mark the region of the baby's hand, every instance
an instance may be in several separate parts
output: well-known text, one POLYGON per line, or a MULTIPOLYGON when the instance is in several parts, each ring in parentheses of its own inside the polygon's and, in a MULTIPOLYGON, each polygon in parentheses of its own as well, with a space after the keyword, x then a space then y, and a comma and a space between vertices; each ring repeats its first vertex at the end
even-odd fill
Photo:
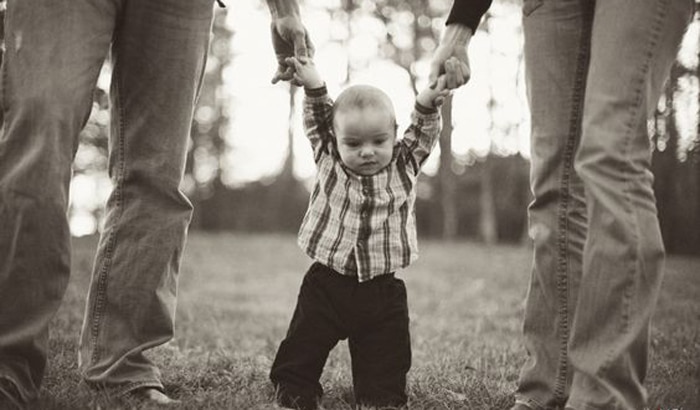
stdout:
POLYGON ((319 74, 312 59, 308 58, 305 62, 300 61, 295 57, 289 57, 285 60, 288 66, 293 67, 294 71, 293 78, 294 82, 298 83, 307 88, 318 88, 324 85, 324 83, 319 74))
POLYGON ((446 88, 446 77, 443 73, 438 79, 434 88, 428 87, 421 91, 416 98, 416 100, 421 106, 436 108, 442 105, 445 99, 452 91, 446 88))

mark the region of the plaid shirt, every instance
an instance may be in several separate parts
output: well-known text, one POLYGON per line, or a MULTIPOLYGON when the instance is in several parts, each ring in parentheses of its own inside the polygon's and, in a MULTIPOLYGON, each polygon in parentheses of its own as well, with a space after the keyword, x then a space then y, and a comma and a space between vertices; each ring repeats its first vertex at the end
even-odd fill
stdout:
POLYGON ((412 123, 405 132, 403 139, 396 142, 390 164, 374 175, 364 176, 356 174, 343 165, 337 150, 332 124, 333 103, 327 93, 326 87, 307 90, 304 102, 304 127, 312 146, 317 170, 317 175, 307 211, 302 223, 298 238, 298 244, 311 258, 345 275, 357 276, 360 282, 369 280, 379 275, 390 273, 407 266, 418 257, 414 203, 416 198, 416 180, 422 166, 437 141, 440 130, 440 117, 436 110, 423 107, 417 104, 412 114, 412 123))

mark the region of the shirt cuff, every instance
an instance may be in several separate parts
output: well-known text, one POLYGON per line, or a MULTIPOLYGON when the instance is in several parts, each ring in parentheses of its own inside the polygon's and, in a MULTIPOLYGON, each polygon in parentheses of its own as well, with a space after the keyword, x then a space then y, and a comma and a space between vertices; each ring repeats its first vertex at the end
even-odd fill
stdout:
POLYGON ((435 107, 426 107, 416 102, 414 107, 417 113, 421 114, 425 116, 430 116, 436 114, 438 114, 438 109, 435 107))
POLYGON ((328 92, 325 83, 323 86, 315 88, 304 88, 306 96, 310 97, 312 98, 325 96, 328 92))

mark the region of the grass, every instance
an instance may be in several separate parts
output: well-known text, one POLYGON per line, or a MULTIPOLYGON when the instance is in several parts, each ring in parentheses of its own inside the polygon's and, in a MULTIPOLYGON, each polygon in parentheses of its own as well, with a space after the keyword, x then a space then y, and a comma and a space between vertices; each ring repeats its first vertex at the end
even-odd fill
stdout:
MULTIPOLYGON (((175 340, 149 354, 160 365, 168 391, 183 402, 178 409, 273 409, 267 374, 278 344, 285 332, 296 299, 299 283, 310 262, 298 249, 292 235, 194 234, 190 237, 181 272, 175 340)), ((528 248, 517 246, 488 247, 472 243, 422 242, 420 260, 400 275, 407 281, 412 324, 413 366, 409 376, 410 409, 502 409, 510 406, 518 372, 526 356, 520 342, 521 317, 531 258, 528 248)), ((650 408, 680 408, 688 410, 700 408, 700 259, 673 257, 667 262, 667 273, 652 332, 652 359, 647 383, 650 393, 650 408)), ((77 343, 95 245, 94 239, 74 240, 73 275, 64 303, 53 321, 50 343, 50 360, 38 409, 139 408, 137 403, 111 401, 92 395, 80 386, 76 366, 77 343)), ((321 380, 325 390, 323 405, 326 409, 351 409, 352 393, 347 346, 343 341, 332 353, 321 380)))

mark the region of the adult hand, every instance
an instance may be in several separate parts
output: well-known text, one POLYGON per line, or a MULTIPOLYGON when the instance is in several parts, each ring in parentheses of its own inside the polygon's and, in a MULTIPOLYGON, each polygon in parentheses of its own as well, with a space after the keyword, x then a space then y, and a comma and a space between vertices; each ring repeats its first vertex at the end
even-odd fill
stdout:
POLYGON ((314 48, 306 30, 299 17, 295 15, 291 15, 274 19, 271 24, 272 42, 278 65, 277 70, 272 79, 272 83, 274 84, 280 81, 294 81, 293 77, 294 73, 294 66, 287 63, 287 57, 295 57, 301 62, 306 62, 307 58, 313 57, 314 48))
POLYGON ((467 48, 472 35, 472 30, 466 26, 459 24, 450 24, 446 28, 443 36, 432 58, 429 79, 432 89, 436 86, 438 77, 444 74, 446 88, 452 90, 461 86, 469 81, 471 73, 467 52, 467 48))

